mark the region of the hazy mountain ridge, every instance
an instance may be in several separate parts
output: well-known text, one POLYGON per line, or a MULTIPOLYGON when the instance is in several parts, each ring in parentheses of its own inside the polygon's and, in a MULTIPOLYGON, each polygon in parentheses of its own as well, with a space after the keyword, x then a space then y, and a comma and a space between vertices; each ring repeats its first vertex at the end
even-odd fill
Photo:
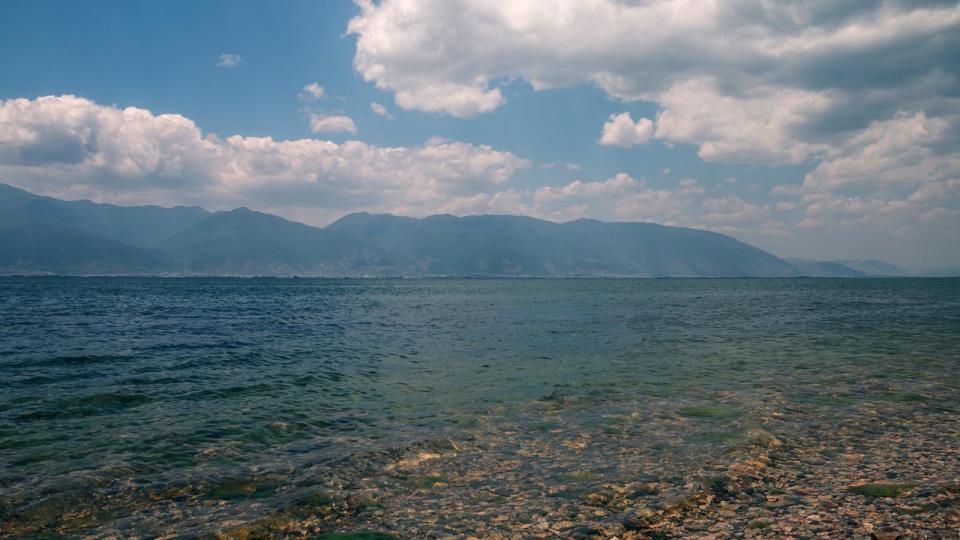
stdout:
POLYGON ((207 274, 278 275, 294 275, 302 273, 338 275, 343 273, 342 267, 349 266, 352 256, 361 248, 353 239, 335 231, 312 227, 268 214, 241 208, 229 211, 218 212, 171 235, 159 243, 158 247, 180 264, 185 272, 207 274))
POLYGON ((867 274, 835 261, 825 261, 797 258, 786 258, 787 261, 792 264, 803 277, 867 277, 867 274))
POLYGON ((361 276, 702 277, 864 276, 865 272, 834 262, 798 260, 789 262, 725 235, 702 230, 635 222, 604 222, 587 219, 556 223, 523 216, 495 215, 469 216, 436 215, 419 219, 382 214, 353 213, 322 229, 244 208, 212 213, 198 207, 117 206, 83 201, 65 201, 39 196, 0 183, 0 273, 16 273, 319 276, 361 276))
POLYGON ((7 273, 45 273, 78 275, 163 273, 176 271, 178 267, 162 252, 134 247, 117 241, 86 233, 43 224, 0 227, 0 271, 7 273))
POLYGON ((911 274, 902 268, 882 261, 872 260, 838 260, 833 262, 841 264, 872 277, 885 277, 906 276, 911 274))
POLYGON ((202 208, 180 206, 169 208, 154 206, 119 206, 88 201, 67 201, 36 195, 0 182, 0 228, 27 225, 42 225, 61 228, 94 235, 141 248, 153 248, 166 237, 207 217, 210 213, 202 208))

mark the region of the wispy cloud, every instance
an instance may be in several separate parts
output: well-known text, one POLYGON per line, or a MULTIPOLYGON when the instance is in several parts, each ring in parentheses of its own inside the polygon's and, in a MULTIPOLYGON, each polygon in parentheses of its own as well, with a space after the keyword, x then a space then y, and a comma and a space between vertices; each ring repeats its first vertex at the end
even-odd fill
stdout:
POLYGON ((301 100, 318 100, 323 98, 327 95, 325 89, 316 82, 312 82, 304 87, 299 96, 301 100))
POLYGON ((227 69, 233 68, 241 64, 243 60, 241 56, 237 54, 225 53, 221 54, 216 65, 218 68, 227 69))
POLYGON ((571 172, 581 171, 581 166, 575 163, 567 162, 546 162, 540 164, 540 167, 544 169, 553 169, 559 167, 561 167, 571 172))
POLYGON ((342 115, 323 115, 315 113, 310 113, 310 130, 315 133, 340 133, 344 132, 352 134, 357 134, 357 129, 355 123, 350 117, 342 115))
POLYGON ((394 115, 387 110, 385 106, 377 102, 371 102, 370 106, 372 111, 376 114, 388 120, 394 120, 394 115))

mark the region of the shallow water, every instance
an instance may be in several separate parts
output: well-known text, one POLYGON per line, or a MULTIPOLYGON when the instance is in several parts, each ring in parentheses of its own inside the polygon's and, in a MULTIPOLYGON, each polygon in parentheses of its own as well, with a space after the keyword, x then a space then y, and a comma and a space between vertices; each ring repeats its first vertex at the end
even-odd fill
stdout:
MULTIPOLYGON (((0 531, 11 534, 55 530, 71 534, 195 535, 278 512, 361 463, 436 440, 471 441, 489 457, 510 457, 538 478, 540 492, 564 495, 551 487, 644 473, 658 463, 679 474, 715 460, 722 451, 793 410, 805 410, 802 421, 841 422, 869 403, 897 403, 951 413, 960 410, 960 279, 662 280, 416 280, 0 278, 0 531), (534 455, 568 446, 576 434, 595 434, 594 450, 571 462, 534 455)), ((443 481, 433 477, 414 480, 413 490, 443 481)), ((530 486, 506 485, 506 496, 530 486)))

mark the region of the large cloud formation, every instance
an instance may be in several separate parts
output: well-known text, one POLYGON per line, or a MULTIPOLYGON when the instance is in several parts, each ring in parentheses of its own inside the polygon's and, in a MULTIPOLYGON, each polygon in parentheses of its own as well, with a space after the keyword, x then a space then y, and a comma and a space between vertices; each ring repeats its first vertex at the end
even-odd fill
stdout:
POLYGON ((285 215, 320 224, 351 210, 362 209, 420 216, 435 213, 515 213, 560 220, 588 217, 680 223, 693 201, 686 196, 704 193, 695 180, 684 180, 676 191, 647 189, 644 182, 622 173, 604 181, 575 180, 563 186, 520 189, 506 185, 516 172, 530 166, 529 161, 491 147, 435 138, 418 147, 377 147, 358 141, 338 143, 316 139, 281 141, 266 137, 204 135, 194 121, 177 114, 154 114, 142 108, 104 106, 84 98, 67 95, 0 101, 0 178, 41 194, 125 203, 203 204, 214 207, 228 207, 241 204, 282 211, 285 215))
POLYGON ((500 85, 521 78, 538 90, 591 82, 616 100, 657 102, 661 107, 656 120, 656 138, 698 145, 703 159, 743 163, 794 164, 819 156, 836 143, 876 122, 904 113, 957 111, 960 66, 960 6, 953 2, 811 0, 802 2, 658 0, 519 0, 508 2, 473 0, 361 0, 359 13, 348 26, 357 37, 355 68, 367 80, 394 93, 398 106, 467 117, 493 110, 505 102, 500 85))
POLYGON ((81 197, 123 203, 203 204, 214 207, 245 205, 281 211, 285 215, 320 224, 348 211, 362 209, 420 216, 435 213, 516 213, 558 220, 592 217, 682 224, 704 191, 694 179, 682 180, 675 189, 649 189, 643 181, 622 172, 607 180, 575 180, 564 185, 519 189, 508 184, 517 171, 530 167, 529 161, 491 147, 435 138, 418 147, 377 147, 356 140, 339 143, 317 139, 279 141, 266 137, 204 135, 194 121, 177 114, 154 114, 144 109, 129 107, 121 109, 70 95, 0 101, 0 178, 36 192, 63 197, 81 197))
POLYGON ((224 139, 212 134, 204 135, 194 121, 177 114, 154 114, 145 109, 107 107, 84 98, 67 95, 0 101, 0 178, 37 192, 59 196, 90 197, 114 202, 196 203, 219 207, 251 203, 259 208, 286 209, 286 214, 320 223, 354 208, 426 213, 461 195, 494 190, 530 163, 514 155, 488 146, 436 139, 418 147, 378 147, 358 141, 339 143, 316 139, 278 141, 268 137, 231 136, 224 139))

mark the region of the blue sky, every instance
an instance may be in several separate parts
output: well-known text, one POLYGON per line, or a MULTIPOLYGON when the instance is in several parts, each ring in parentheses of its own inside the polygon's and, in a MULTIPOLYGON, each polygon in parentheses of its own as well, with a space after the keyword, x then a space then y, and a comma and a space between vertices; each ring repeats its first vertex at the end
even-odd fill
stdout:
MULTIPOLYGON (((602 90, 586 84, 538 93, 521 81, 507 86, 508 104, 491 113, 466 121, 446 115, 408 112, 393 105, 391 93, 366 82, 352 69, 356 38, 345 34, 348 22, 359 10, 350 0, 296 1, 278 3, 210 1, 134 2, 102 2, 94 12, 80 2, 14 2, 0 25, 6 39, 2 50, 26 53, 0 55, 0 69, 9 74, 0 81, 0 91, 5 98, 68 94, 86 97, 99 103, 141 107, 156 113, 178 113, 195 121, 202 129, 222 135, 239 134, 294 139, 312 136, 303 108, 343 113, 356 121, 363 141, 383 146, 420 144, 434 136, 505 148, 536 162, 571 161, 604 178, 625 170, 658 181, 666 167, 676 176, 702 175, 716 181, 738 174, 760 181, 766 176, 755 168, 703 166, 692 147, 668 149, 661 144, 629 151, 596 145, 599 119, 625 111, 651 116, 657 108, 649 103, 624 104, 610 101, 602 90), (331 98, 307 105, 296 98, 311 81, 320 84, 331 98), (238 54, 243 62, 233 69, 213 69, 221 54, 238 54), (388 106, 397 121, 387 121, 370 111, 372 100, 388 106)), ((566 174, 562 168, 557 176, 536 171, 526 181, 560 183, 583 175, 566 174)), ((348 140, 349 133, 333 134, 335 140, 348 140)), ((802 180, 800 171, 793 171, 793 181, 802 180)))
POLYGON ((499 6, 466 0, 389 0, 371 3, 332 0, 279 2, 201 1, 5 2, 0 9, 0 129, 0 180, 43 194, 129 204, 200 204, 214 209, 245 205, 321 226, 355 209, 410 214, 521 213, 549 219, 642 220, 719 230, 784 256, 820 258, 879 258, 916 266, 960 265, 953 237, 960 222, 960 177, 957 64, 960 11, 955 3, 809 3, 791 11, 747 1, 718 6, 680 0, 659 0, 641 6, 607 0, 508 3, 499 6), (313 82, 324 89, 319 99, 303 89, 313 82), (222 55, 235 55, 240 61, 223 66, 222 55), (375 114, 372 103, 386 107, 386 115, 375 114))

